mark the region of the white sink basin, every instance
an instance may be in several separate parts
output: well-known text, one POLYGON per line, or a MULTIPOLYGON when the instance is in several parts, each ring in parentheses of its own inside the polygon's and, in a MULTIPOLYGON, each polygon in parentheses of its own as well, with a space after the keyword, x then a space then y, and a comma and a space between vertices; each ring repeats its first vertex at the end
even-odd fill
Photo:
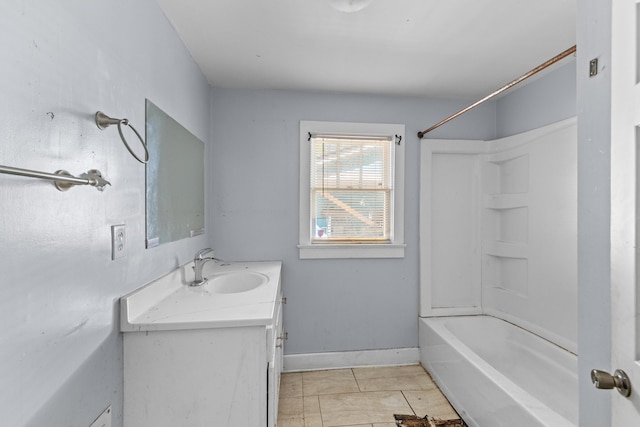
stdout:
POLYGON ((203 285, 195 287, 189 285, 194 279, 193 262, 190 262, 135 291, 121 298, 121 331, 128 332, 171 330, 270 325, 273 319, 275 304, 280 292, 280 283, 281 261, 266 262, 232 262, 223 264, 212 262, 205 263, 203 274, 209 281, 203 285))
POLYGON ((261 273, 245 271, 234 271, 232 272, 228 272, 216 274, 208 277, 208 282, 206 286, 210 287, 216 293, 226 294, 247 292, 257 288, 267 283, 268 281, 268 277, 261 273))

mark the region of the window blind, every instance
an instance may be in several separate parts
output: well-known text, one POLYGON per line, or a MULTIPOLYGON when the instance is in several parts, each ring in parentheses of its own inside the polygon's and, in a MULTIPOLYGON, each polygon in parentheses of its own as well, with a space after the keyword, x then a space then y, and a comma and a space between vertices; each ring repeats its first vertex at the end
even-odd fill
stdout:
POLYGON ((391 241, 393 202, 394 153, 392 137, 313 135, 310 140, 311 146, 310 188, 311 194, 311 240, 315 243, 382 243, 391 241))

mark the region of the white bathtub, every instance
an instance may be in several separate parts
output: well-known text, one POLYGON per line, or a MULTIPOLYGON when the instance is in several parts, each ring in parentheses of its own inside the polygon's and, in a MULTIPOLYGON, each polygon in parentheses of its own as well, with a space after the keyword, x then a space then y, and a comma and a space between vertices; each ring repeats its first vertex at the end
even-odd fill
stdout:
POLYGON ((461 316, 457 317, 421 318, 419 322, 421 361, 458 412, 470 427, 574 427, 578 425, 578 397, 577 356, 543 339, 507 322, 488 316, 461 316))

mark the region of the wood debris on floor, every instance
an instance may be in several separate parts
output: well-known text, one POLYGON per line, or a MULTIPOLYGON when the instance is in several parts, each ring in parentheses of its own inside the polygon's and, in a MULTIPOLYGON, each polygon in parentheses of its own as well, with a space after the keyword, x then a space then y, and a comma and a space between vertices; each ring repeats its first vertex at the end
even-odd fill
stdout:
POLYGON ((445 420, 436 419, 427 415, 423 418, 413 415, 402 415, 394 414, 395 419, 398 427, 466 427, 466 424, 461 419, 445 420))

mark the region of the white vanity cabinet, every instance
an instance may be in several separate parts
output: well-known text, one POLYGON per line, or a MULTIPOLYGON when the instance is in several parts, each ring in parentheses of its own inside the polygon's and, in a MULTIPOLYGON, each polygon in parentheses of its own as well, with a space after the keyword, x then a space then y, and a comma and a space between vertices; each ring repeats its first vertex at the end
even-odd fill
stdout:
POLYGON ((207 289, 177 289, 173 293, 165 286, 158 286, 164 295, 162 299, 137 310, 134 295, 122 298, 124 345, 124 427, 274 427, 276 423, 280 375, 282 367, 282 297, 280 287, 280 264, 277 262, 277 274, 270 272, 269 279, 275 287, 258 299, 251 308, 245 307, 250 291, 231 295, 207 294, 207 289), (216 308, 202 305, 202 299, 211 297, 215 300, 216 308), (184 298, 193 298, 196 303, 184 304, 184 298), (219 312, 227 310, 228 315, 222 316, 219 312))

